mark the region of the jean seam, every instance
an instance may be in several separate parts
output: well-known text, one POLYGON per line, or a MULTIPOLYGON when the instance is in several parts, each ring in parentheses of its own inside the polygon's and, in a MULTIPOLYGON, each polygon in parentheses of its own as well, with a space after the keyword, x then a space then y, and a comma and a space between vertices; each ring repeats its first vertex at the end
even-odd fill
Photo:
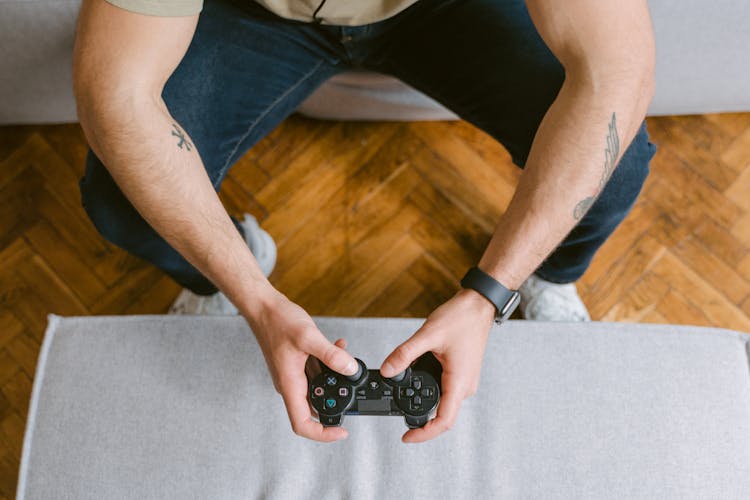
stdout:
POLYGON ((320 60, 315 66, 298 80, 295 84, 290 87, 271 103, 256 119, 249 127, 245 133, 241 136, 228 156, 224 164, 220 170, 217 180, 214 184, 215 189, 224 177, 230 165, 229 165, 232 158, 244 141, 261 121, 281 102, 306 81, 323 65, 324 61, 320 60))

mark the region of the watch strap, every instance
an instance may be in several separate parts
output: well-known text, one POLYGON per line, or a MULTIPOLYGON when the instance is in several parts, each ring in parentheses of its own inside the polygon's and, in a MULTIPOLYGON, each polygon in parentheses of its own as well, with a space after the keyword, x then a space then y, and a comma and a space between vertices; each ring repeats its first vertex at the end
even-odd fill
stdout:
POLYGON ((464 288, 473 289, 482 295, 495 306, 496 310, 495 321, 499 323, 507 319, 515 309, 518 304, 520 297, 518 292, 507 288, 500 283, 491 276, 477 267, 472 267, 461 280, 460 285, 464 288))

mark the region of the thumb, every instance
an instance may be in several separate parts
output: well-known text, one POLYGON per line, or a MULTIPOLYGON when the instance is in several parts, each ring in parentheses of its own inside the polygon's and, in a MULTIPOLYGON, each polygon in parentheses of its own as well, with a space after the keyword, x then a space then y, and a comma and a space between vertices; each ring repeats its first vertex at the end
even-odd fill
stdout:
POLYGON ((386 358, 381 366, 380 371, 381 375, 386 378, 392 377, 405 370, 413 361, 432 348, 430 337, 422 328, 406 341, 400 345, 386 358))
POLYGON ((341 347, 330 342, 322 333, 319 332, 313 335, 311 339, 306 342, 305 349, 309 354, 315 357, 328 367, 333 370, 344 375, 352 375, 358 372, 358 364, 354 358, 346 351, 341 347))

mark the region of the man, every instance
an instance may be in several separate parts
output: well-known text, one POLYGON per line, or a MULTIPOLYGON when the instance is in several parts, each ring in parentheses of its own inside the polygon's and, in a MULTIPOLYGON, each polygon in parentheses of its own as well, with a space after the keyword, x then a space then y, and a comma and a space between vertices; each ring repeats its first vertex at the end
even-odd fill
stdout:
POLYGON ((79 20, 74 59, 75 87, 80 121, 91 147, 82 188, 84 206, 100 232, 109 240, 157 265, 189 290, 181 297, 182 309, 229 309, 225 295, 248 321, 265 356, 275 387, 282 394, 294 433, 316 440, 333 441, 347 437, 344 428, 325 428, 312 419, 306 396, 305 359, 312 354, 335 370, 349 375, 357 369, 342 340, 330 344, 305 311, 272 287, 266 278, 276 257, 272 239, 250 218, 235 223, 215 195, 228 169, 328 77, 351 68, 363 68, 394 75, 431 96, 503 143, 523 171, 516 193, 466 287, 434 311, 416 333, 388 356, 380 370, 388 378, 429 350, 443 363, 443 394, 436 418, 423 428, 407 431, 403 441, 418 442, 433 438, 453 426, 462 400, 475 393, 488 332, 500 305, 489 300, 493 293, 522 288, 522 308, 527 318, 582 320, 589 318, 573 287, 596 251, 631 208, 644 181, 654 149, 642 123, 653 92, 654 45, 647 0, 575 0, 560 2, 553 0, 327 0, 177 0, 84 0, 79 20))

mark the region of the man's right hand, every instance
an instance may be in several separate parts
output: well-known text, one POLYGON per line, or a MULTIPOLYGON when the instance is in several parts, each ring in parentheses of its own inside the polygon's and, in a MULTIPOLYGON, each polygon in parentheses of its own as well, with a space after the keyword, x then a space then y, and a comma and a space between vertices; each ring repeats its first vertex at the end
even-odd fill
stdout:
POLYGON ((283 398, 293 431, 298 435, 318 441, 329 442, 344 439, 349 435, 343 427, 326 427, 312 420, 311 410, 307 399, 308 382, 305 372, 305 365, 309 356, 313 356, 335 371, 349 376, 357 372, 357 364, 354 358, 344 350, 345 342, 341 339, 334 344, 329 341, 316 326, 312 319, 303 309, 276 290, 270 290, 269 298, 259 313, 247 318, 265 357, 275 388, 283 398))

